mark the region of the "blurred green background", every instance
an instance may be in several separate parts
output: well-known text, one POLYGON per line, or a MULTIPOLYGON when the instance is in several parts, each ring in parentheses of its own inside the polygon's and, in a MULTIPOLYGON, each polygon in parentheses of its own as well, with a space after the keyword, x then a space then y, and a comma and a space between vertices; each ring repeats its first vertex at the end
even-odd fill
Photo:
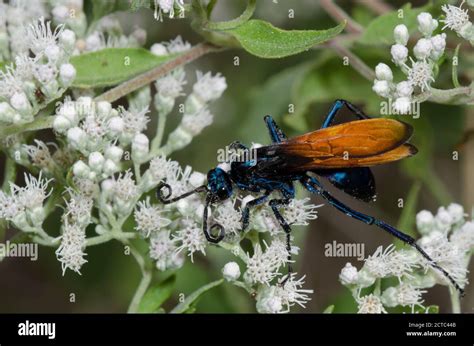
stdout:
MULTIPOLYGON (((235 140, 250 144, 270 142, 262 119, 265 114, 272 114, 289 136, 319 127, 333 100, 344 97, 377 117, 381 99, 372 92, 372 82, 363 78, 327 47, 322 47, 288 58, 272 60, 259 59, 240 50, 231 50, 206 56, 186 67, 189 89, 195 79, 194 70, 220 72, 226 77, 228 88, 221 99, 211 107, 216 120, 190 146, 171 156, 183 165, 191 165, 195 170, 206 172, 216 164, 217 150, 235 140), (289 105, 294 105, 296 111, 289 115, 289 105), (241 60, 237 67, 233 64, 236 56, 241 60)), ((397 225, 402 210, 396 206, 399 198, 405 198, 415 181, 423 181, 417 208, 435 212, 440 205, 454 201, 471 210, 473 199, 472 180, 474 176, 473 162, 466 147, 473 144, 466 123, 467 107, 422 103, 421 118, 415 121, 405 116, 400 119, 411 122, 415 128, 413 142, 418 146, 419 154, 404 164, 396 163, 374 169, 378 189, 377 202, 365 204, 334 192, 355 208, 397 225), (459 160, 452 160, 453 150, 459 150, 459 160)), ((132 256, 125 256, 122 244, 111 242, 104 245, 88 248, 87 263, 83 267, 81 276, 68 270, 62 278, 60 265, 51 249, 40 247, 39 260, 33 263, 27 259, 6 259, 0 265, 0 312, 124 312, 139 281, 139 270, 132 256), (69 302, 70 294, 75 294, 75 302, 69 302)), ((363 263, 354 258, 329 258, 324 256, 324 244, 334 242, 365 243, 365 254, 370 255, 378 246, 391 244, 394 240, 382 231, 346 217, 327 205, 319 209, 319 217, 306 228, 297 228, 294 233, 302 252, 296 257, 296 272, 307 275, 305 288, 315 289, 311 301, 303 312, 322 312, 329 304, 335 304, 335 312, 356 312, 356 305, 348 290, 339 283, 338 274, 347 261, 360 268, 363 263)), ((279 27, 287 29, 322 29, 334 26, 334 21, 322 10, 318 1, 306 0, 298 1, 258 1, 255 17, 264 19, 279 27), (294 10, 295 18, 288 18, 289 9, 294 10)), ((178 272, 175 296, 165 307, 175 306, 179 293, 188 294, 205 284, 221 277, 220 270, 225 263, 233 259, 229 252, 209 247, 207 257, 197 256, 194 264, 189 262, 178 272)), ((194 45, 202 40, 191 28, 188 19, 155 21, 151 10, 143 10, 118 14, 127 33, 137 24, 148 32, 147 45, 172 39, 179 35, 194 45)), ((197 305, 197 312, 255 312, 255 301, 242 290, 225 283, 204 295, 197 305)), ((389 47, 367 47, 355 45, 352 49, 373 69, 378 62, 390 62, 389 47)), ((361 1, 343 1, 338 2, 363 26, 377 16, 361 1)), ((223 20, 239 16, 245 5, 245 1, 218 1, 213 15, 215 20, 223 20)), ((426 294, 426 305, 440 305, 440 312, 449 312, 449 298, 446 287, 435 287, 426 294)), ((461 83, 473 77, 473 52, 461 50, 459 71, 461 83)), ((451 88, 450 66, 443 69, 435 85, 439 88, 451 88)), ((470 285, 462 302, 464 312, 474 312, 474 295, 470 285)), ((48 218, 45 229, 54 234, 58 232, 57 215, 48 218)), ((168 130, 173 129, 180 119, 177 110, 167 125, 168 130)), ((404 5, 404 1, 389 1, 394 8, 404 5)), ((165 278, 170 273, 160 273, 156 279, 165 278)), ((413 6, 424 5, 424 1, 414 1, 413 6)), ((312 196, 315 205, 323 202, 312 196)), ((151 130, 156 118, 152 112, 151 130)), ((453 48, 448 46, 447 53, 452 55, 453 48)), ((52 138, 47 131, 41 137, 52 138)))

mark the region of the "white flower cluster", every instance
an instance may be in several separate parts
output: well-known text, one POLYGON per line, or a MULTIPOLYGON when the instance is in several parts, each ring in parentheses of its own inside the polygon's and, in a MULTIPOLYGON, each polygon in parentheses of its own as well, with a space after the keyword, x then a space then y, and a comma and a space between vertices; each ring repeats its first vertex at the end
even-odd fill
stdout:
POLYGON ((83 0, 49 0, 52 8, 51 12, 53 21, 56 25, 63 24, 70 29, 75 32, 78 37, 82 37, 85 33, 87 29, 87 19, 83 9, 83 0))
POLYGON ((40 171, 38 178, 25 174, 25 186, 21 187, 10 182, 10 194, 0 191, 0 219, 4 219, 10 221, 19 229, 25 232, 36 232, 41 226, 46 216, 44 210, 43 203, 51 192, 47 192, 48 185, 51 180, 44 179, 40 171))
MULTIPOLYGON (((373 255, 367 258, 363 267, 359 270, 349 263, 342 269, 339 278, 342 284, 350 289, 359 305, 359 313, 378 313, 385 312, 385 307, 407 306, 411 307, 413 312, 416 306, 423 307, 422 293, 428 292, 424 289, 430 288, 437 284, 450 285, 450 283, 443 274, 432 268, 429 262, 414 249, 396 249, 392 244, 384 250, 381 245, 373 255), (372 286, 381 280, 390 277, 398 278, 398 285, 387 288, 382 292, 374 292, 366 296, 360 297, 361 290, 372 286)), ((474 222, 465 220, 463 207, 453 203, 446 208, 440 207, 436 215, 424 210, 418 213, 416 217, 417 229, 422 236, 417 242, 433 260, 446 270, 461 287, 467 284, 467 268, 471 254, 474 249, 474 222)))
MULTIPOLYGON (((445 19, 440 21, 445 24, 442 29, 446 29, 447 28, 456 32, 457 35, 465 39, 471 43, 471 45, 474 45, 474 26, 470 19, 469 12, 467 9, 463 9, 462 7, 465 1, 463 0, 459 7, 448 4, 442 6, 442 10, 445 15, 445 19)), ((468 1, 469 5, 474 8, 474 4, 472 1, 468 1)))
POLYGON ((75 79, 76 71, 73 65, 68 62, 73 50, 76 40, 74 32, 59 26, 52 30, 50 22, 41 18, 28 26, 23 36, 29 50, 14 57, 15 63, 6 67, 5 71, 0 71, 0 122, 17 124, 31 122, 39 110, 45 107, 48 103, 62 95, 75 79))
POLYGON ((393 111, 398 114, 406 114, 410 112, 411 108, 411 103, 415 101, 417 95, 430 89, 431 84, 435 79, 435 71, 437 63, 444 53, 446 45, 446 33, 433 35, 433 33, 438 26, 438 22, 428 13, 422 11, 417 17, 419 31, 423 37, 419 39, 413 48, 413 53, 415 59, 409 56, 409 52, 407 45, 409 37, 408 28, 403 24, 397 25, 394 30, 394 35, 395 43, 391 48, 392 61, 397 65, 406 76, 406 80, 396 83, 393 79, 393 73, 389 66, 383 63, 379 63, 376 67, 376 79, 374 80, 373 89, 375 93, 382 97, 393 101, 393 111), (411 67, 406 63, 410 60, 411 67))

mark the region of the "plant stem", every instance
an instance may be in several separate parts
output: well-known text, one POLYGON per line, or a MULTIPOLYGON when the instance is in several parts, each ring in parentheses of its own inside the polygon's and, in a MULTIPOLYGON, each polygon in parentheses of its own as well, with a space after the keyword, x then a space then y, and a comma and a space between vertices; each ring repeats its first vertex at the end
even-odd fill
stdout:
POLYGON ((255 10, 256 4, 256 0, 249 0, 246 8, 242 14, 238 17, 232 20, 221 22, 212 22, 208 21, 204 23, 204 27, 209 30, 218 30, 218 31, 231 29, 236 27, 248 21, 252 16, 255 10))
POLYGON ((363 27, 352 19, 346 12, 331 0, 321 0, 320 3, 321 7, 337 22, 347 21, 345 29, 351 33, 355 33, 359 34, 363 32, 363 27))
POLYGON ((222 48, 206 43, 200 43, 174 59, 162 65, 156 67, 151 70, 146 72, 119 85, 98 96, 93 100, 98 101, 104 101, 113 102, 130 93, 148 84, 165 75, 172 70, 180 66, 182 66, 206 54, 219 51, 222 48))
POLYGON ((393 7, 382 0, 357 0, 357 2, 371 10, 375 13, 379 15, 382 15, 393 10, 393 7))
POLYGON ((461 309, 459 295, 458 291, 454 288, 450 286, 449 287, 450 293, 450 297, 452 309, 452 313, 461 313, 461 309))
POLYGON ((333 40, 325 44, 334 50, 337 54, 343 58, 347 57, 352 68, 369 81, 373 81, 375 77, 375 72, 361 60, 358 56, 351 52, 348 48, 344 46, 337 40, 333 40))
POLYGON ((159 112, 158 115, 158 121, 156 135, 154 139, 152 140, 151 149, 150 151, 153 152, 157 151, 160 148, 162 141, 167 118, 167 114, 163 113, 164 112, 159 112))
MULTIPOLYGON (((151 271, 147 269, 144 257, 136 250, 130 246, 131 252, 138 264, 140 268, 142 275, 139 285, 136 290, 133 297, 128 309, 128 313, 136 313, 138 310, 139 304, 143 297, 151 281, 152 275, 151 271)), ((123 242, 126 244, 128 242, 123 242)))
POLYGON ((125 240, 132 239, 136 237, 138 233, 132 232, 121 232, 111 231, 94 237, 88 238, 86 241, 86 247, 97 245, 104 243, 112 239, 125 240))

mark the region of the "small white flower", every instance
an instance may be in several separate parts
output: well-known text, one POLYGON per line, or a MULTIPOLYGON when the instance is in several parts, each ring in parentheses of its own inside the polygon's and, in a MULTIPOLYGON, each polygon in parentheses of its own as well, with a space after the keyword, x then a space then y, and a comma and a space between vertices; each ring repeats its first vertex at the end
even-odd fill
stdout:
POLYGON ((417 62, 412 61, 412 66, 409 70, 408 77, 408 81, 413 87, 417 86, 423 91, 430 88, 430 84, 434 81, 433 73, 431 64, 425 61, 415 61, 417 62))
POLYGON ((421 211, 416 214, 416 222, 417 228, 420 233, 420 234, 425 235, 432 231, 434 229, 435 223, 435 219, 433 215, 430 211, 424 210, 421 211))
POLYGON ((168 97, 174 99, 182 95, 183 86, 187 83, 185 79, 186 77, 185 73, 183 69, 178 69, 173 71, 165 76, 157 80, 155 84, 157 91, 162 97, 168 97))
POLYGON ((295 280, 297 273, 292 273, 288 279, 282 287, 279 287, 279 295, 282 300, 282 304, 287 307, 287 312, 289 312, 290 307, 296 304, 301 307, 305 308, 305 304, 311 300, 308 294, 312 294, 315 292, 310 289, 303 289, 301 288, 304 284, 305 275, 300 278, 301 279, 295 280))
POLYGON ((168 226, 171 222, 170 220, 161 216, 162 210, 157 206, 152 206, 148 197, 145 201, 141 201, 137 203, 137 207, 135 209, 134 215, 137 226, 135 227, 145 238, 149 237, 154 232, 158 231, 162 228, 168 226))
POLYGON ((376 67, 375 70, 376 78, 379 80, 384 80, 390 82, 393 80, 393 75, 392 71, 389 66, 383 63, 379 63, 376 67))
POLYGON ((234 203, 230 200, 228 200, 218 206, 217 211, 217 215, 214 220, 225 227, 227 234, 230 234, 227 232, 232 232, 233 234, 238 235, 240 230, 242 226, 241 217, 241 211, 235 208, 234 203))
POLYGON ((182 119, 180 127, 192 136, 196 136, 201 133, 204 128, 212 124, 213 120, 213 116, 207 108, 203 108, 195 114, 185 114, 182 119))
POLYGON ((467 9, 462 9, 462 7, 464 0, 458 8, 452 5, 444 5, 441 7, 443 12, 445 13, 445 19, 440 21, 445 24, 442 29, 448 28, 457 32, 459 32, 463 27, 465 25, 469 23, 469 15, 467 9))
POLYGON ((401 65, 404 64, 408 57, 408 48, 401 44, 396 44, 391 46, 391 54, 393 62, 397 65, 401 65))
POLYGON ((394 110, 399 114, 407 114, 410 112, 411 106, 411 101, 409 97, 398 97, 393 104, 394 110))
POLYGON ((74 148, 80 150, 86 146, 87 142, 87 135, 81 128, 77 127, 72 127, 74 128, 70 128, 67 132, 67 139, 69 144, 74 148))
POLYGON ((413 52, 416 57, 416 58, 421 60, 426 59, 431 55, 433 47, 430 39, 422 38, 421 37, 416 44, 413 49, 413 52))
POLYGON ((358 272, 357 268, 352 265, 352 264, 348 262, 342 270, 339 276, 339 279, 343 285, 349 285, 354 284, 357 282, 358 276, 358 272))
POLYGON ((154 14, 154 18, 158 20, 162 21, 163 19, 162 13, 169 14, 169 18, 174 18, 175 14, 174 10, 175 6, 177 6, 179 10, 180 14, 184 13, 184 0, 154 0, 154 8, 155 6, 154 14))
POLYGON ((358 313, 361 314, 377 314, 386 313, 386 311, 381 302, 380 298, 374 294, 370 294, 365 296, 358 298, 357 302, 358 304, 358 313))
POLYGON ((225 78, 219 72, 213 77, 210 71, 205 74, 204 75, 201 71, 197 71, 197 81, 193 87, 193 92, 201 99, 205 102, 208 102, 220 98, 222 94, 225 90, 227 86, 225 78))
POLYGON ((418 27, 418 29, 424 36, 429 37, 437 27, 439 25, 438 24, 437 20, 433 19, 430 13, 425 12, 421 12, 417 17, 418 27))
POLYGON ((151 234, 149 249, 150 253, 150 257, 156 261, 156 268, 162 271, 169 269, 172 269, 181 267, 183 263, 183 259, 181 255, 176 253, 176 248, 175 243, 170 237, 170 231, 161 231, 159 232, 155 232, 151 234))
POLYGON ((27 37, 31 51, 37 55, 43 52, 45 48, 55 44, 61 33, 63 29, 62 25, 57 26, 54 32, 51 28, 51 22, 47 21, 42 17, 38 21, 33 24, 29 24, 27 31, 27 37))
POLYGON ((111 134, 114 136, 116 136, 120 134, 124 129, 124 122, 122 118, 118 116, 113 116, 115 117, 110 118, 108 124, 109 129, 111 134))
POLYGON ((75 162, 73 166, 73 171, 74 175, 80 178, 88 178, 90 173, 90 169, 88 165, 83 162, 84 161, 78 160, 80 161, 75 162))
POLYGON ((91 197, 84 194, 75 192, 71 189, 66 190, 70 196, 69 200, 65 201, 66 206, 66 210, 62 217, 64 222, 71 224, 77 224, 79 227, 84 228, 91 222, 91 213, 93 205, 93 200, 91 197))
POLYGON ((284 217, 290 225, 300 225, 305 226, 309 224, 308 220, 313 220, 317 218, 317 211, 316 209, 321 207, 324 205, 316 205, 309 203, 311 198, 307 198, 301 199, 292 199, 289 205, 284 209, 283 214, 284 217))
POLYGON ((401 25, 397 25, 394 29, 394 38, 396 43, 403 46, 406 46, 407 43, 409 38, 408 28, 403 24, 399 24, 401 25))
POLYGON ((156 182, 159 182, 163 180, 176 180, 180 171, 180 167, 178 162, 170 159, 169 160, 164 156, 159 156, 152 159, 150 163, 149 171, 156 182))
POLYGON ((237 280, 240 276, 241 274, 239 265, 235 262, 229 262, 224 265, 224 266, 222 270, 223 275, 226 280, 229 281, 233 281, 237 280))
POLYGON ((145 108, 140 111, 136 111, 125 110, 122 106, 118 109, 124 123, 124 131, 125 131, 133 135, 141 132, 147 128, 147 124, 150 120, 146 113, 149 113, 149 109, 145 108))
POLYGON ((271 246, 267 246, 266 252, 263 252, 261 246, 257 244, 254 249, 254 253, 251 257, 247 254, 247 269, 244 275, 244 280, 251 284, 256 284, 260 283, 269 285, 272 280, 279 275, 278 270, 281 266, 287 262, 287 252, 285 246, 283 246, 283 252, 280 245, 273 241, 271 246))
POLYGON ((138 197, 139 193, 138 188, 135 183, 132 177, 132 172, 129 170, 124 173, 121 173, 115 181, 114 201, 119 202, 125 202, 130 201, 137 197, 138 197))
POLYGON ((59 41, 66 50, 66 51, 71 52, 74 48, 76 40, 76 36, 74 32, 74 31, 67 29, 63 30, 59 36, 59 41))
POLYGON ((175 39, 165 44, 169 53, 172 54, 177 53, 181 53, 191 49, 191 45, 189 42, 183 41, 182 37, 178 35, 175 39))
POLYGON ((375 93, 382 97, 387 98, 390 96, 390 91, 391 93, 389 81, 383 80, 378 80, 376 79, 372 88, 375 93))
POLYGON ((88 261, 83 258, 86 254, 83 252, 86 242, 85 230, 80 228, 77 224, 64 224, 61 239, 61 243, 56 252, 57 259, 61 262, 63 276, 65 273, 66 269, 70 269, 80 274, 80 270, 83 264, 84 264, 88 261))
POLYGON ((47 170, 48 165, 50 165, 53 160, 49 149, 45 143, 39 140, 34 139, 36 145, 23 145, 32 163, 36 166, 47 170))
POLYGON ((201 228, 194 223, 189 221, 185 221, 182 229, 178 230, 173 236, 173 241, 180 243, 176 250, 178 253, 184 250, 188 252, 188 254, 191 258, 191 262, 195 261, 193 257, 195 252, 200 252, 205 255, 205 249, 207 245, 207 241, 205 237, 201 228))

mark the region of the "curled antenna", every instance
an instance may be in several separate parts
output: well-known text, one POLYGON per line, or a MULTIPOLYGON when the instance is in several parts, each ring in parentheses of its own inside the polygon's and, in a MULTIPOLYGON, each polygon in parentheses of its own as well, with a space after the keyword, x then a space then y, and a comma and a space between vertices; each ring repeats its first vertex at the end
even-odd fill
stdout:
POLYGON ((209 242, 217 244, 218 243, 225 237, 225 230, 223 226, 218 223, 215 223, 211 225, 209 229, 207 228, 208 214, 208 208, 212 200, 212 196, 208 195, 206 199, 206 203, 204 208, 203 217, 203 231, 206 238, 209 242), (218 229, 218 235, 216 236, 213 235, 213 229, 218 229))
POLYGON ((161 182, 157 187, 157 197, 162 203, 167 204, 173 203, 179 200, 187 197, 191 195, 196 193, 207 192, 208 190, 206 185, 204 185, 200 186, 195 189, 173 198, 170 198, 172 194, 172 189, 170 185, 163 182, 161 182), (166 194, 164 191, 166 188, 166 194))

